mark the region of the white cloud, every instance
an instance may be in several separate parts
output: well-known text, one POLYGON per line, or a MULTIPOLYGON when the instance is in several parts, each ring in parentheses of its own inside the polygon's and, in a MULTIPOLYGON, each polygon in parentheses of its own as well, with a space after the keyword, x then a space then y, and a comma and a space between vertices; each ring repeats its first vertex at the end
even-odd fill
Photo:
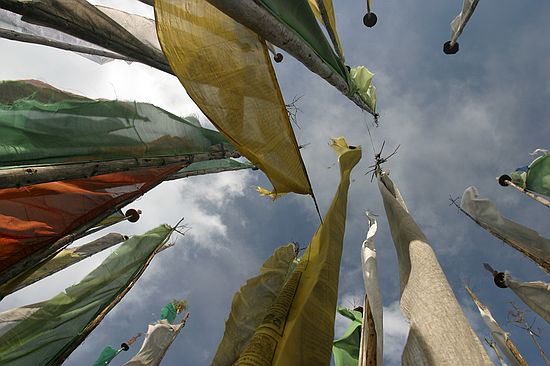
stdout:
POLYGON ((401 364, 401 355, 405 345, 409 329, 409 325, 403 316, 400 310, 398 301, 395 301, 388 306, 384 307, 383 314, 384 340, 384 358, 386 362, 385 364, 389 366, 401 364))

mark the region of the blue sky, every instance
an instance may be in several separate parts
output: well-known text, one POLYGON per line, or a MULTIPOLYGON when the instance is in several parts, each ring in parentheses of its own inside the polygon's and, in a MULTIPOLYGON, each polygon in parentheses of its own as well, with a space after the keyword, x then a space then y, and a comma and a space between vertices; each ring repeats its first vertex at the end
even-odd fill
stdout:
MULTIPOLYGON (((365 209, 380 215, 377 239, 379 277, 385 309, 385 364, 398 366, 408 327, 398 309, 399 284, 396 257, 378 189, 364 173, 374 160, 366 126, 370 127, 376 149, 386 140, 386 153, 400 144, 399 152, 384 166, 399 187, 412 215, 429 239, 457 298, 480 338, 489 335, 462 284, 469 284, 511 337, 531 365, 543 364, 525 332, 506 323, 510 300, 522 305, 511 291, 496 288, 480 264, 487 261, 497 269, 508 269, 517 279, 549 281, 548 276, 534 264, 486 232, 449 205, 448 196, 460 196, 469 185, 478 186, 481 196, 491 198, 504 215, 550 236, 547 209, 515 191, 498 186, 494 177, 529 163, 534 148, 549 148, 550 79, 549 2, 531 1, 520 6, 509 0, 495 2, 481 1, 459 41, 460 52, 453 56, 443 55, 442 45, 450 36, 449 23, 460 11, 461 2, 428 0, 419 7, 418 2, 373 1, 379 24, 369 29, 362 25, 365 1, 335 1, 337 27, 349 65, 366 65, 375 75, 381 126, 372 127, 372 118, 320 78, 286 54, 283 63, 274 65, 286 102, 300 95, 297 134, 299 144, 311 143, 302 152, 323 215, 326 211, 338 184, 337 166, 328 142, 331 136, 346 136, 349 143, 363 146, 363 158, 352 175, 345 240, 340 277, 339 303, 345 307, 361 301, 363 293, 359 251, 367 229, 365 209)), ((162 223, 175 224, 183 215, 191 230, 186 236, 177 238, 177 246, 158 255, 138 283, 65 363, 69 365, 90 365, 106 344, 116 345, 147 328, 147 323, 157 319, 161 307, 173 298, 187 298, 192 316, 166 356, 163 365, 208 365, 221 337, 233 294, 247 278, 256 274, 261 264, 277 246, 293 241, 306 245, 319 224, 311 197, 288 195, 275 202, 257 195, 253 186, 270 184, 260 171, 240 171, 166 182, 131 205, 145 212, 138 223, 117 225, 111 229, 125 234, 142 233, 162 223)), ((117 61, 101 66, 69 52, 1 40, 0 78, 4 80, 30 78, 40 79, 62 89, 93 97, 151 102, 181 116, 199 112, 175 78, 145 66, 117 61)), ((108 255, 109 250, 11 296, 0 303, 0 310, 50 298, 89 272, 108 255)), ((543 344, 549 344, 550 327, 532 313, 527 314, 541 330, 543 344)), ((140 347, 135 346, 111 364, 122 364, 140 347)), ((129 9, 145 15, 150 14, 146 6, 136 2, 129 9)), ((342 334, 347 322, 337 317, 336 335, 342 334)), ((112 0, 100 3, 120 7, 129 2, 112 0)))

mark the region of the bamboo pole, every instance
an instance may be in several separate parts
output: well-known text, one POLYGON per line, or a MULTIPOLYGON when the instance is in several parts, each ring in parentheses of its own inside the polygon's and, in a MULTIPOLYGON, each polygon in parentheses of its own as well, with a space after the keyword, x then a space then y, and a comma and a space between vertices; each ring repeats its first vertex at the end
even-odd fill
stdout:
POLYGON ((191 171, 185 172, 176 172, 165 180, 173 180, 190 177, 190 176, 194 176, 210 174, 224 172, 229 171, 233 171, 247 169, 254 169, 254 166, 247 167, 241 166, 236 167, 222 168, 209 168, 191 171))
POLYGON ((507 365, 503 357, 497 347, 493 339, 488 340, 490 339, 485 338, 486 343, 492 348, 500 362, 502 366, 506 366, 507 365))
POLYGON ((518 191, 533 199, 547 207, 550 208, 550 201, 521 187, 516 184, 512 182, 511 177, 507 175, 503 175, 501 176, 496 178, 496 179, 502 187, 503 186, 510 186, 514 188, 518 191))
POLYGON ((359 366, 377 366, 377 358, 381 356, 377 354, 377 336, 375 324, 371 309, 370 304, 368 300, 368 295, 365 295, 364 307, 363 316, 366 317, 363 324, 367 326, 367 331, 365 332, 361 329, 361 335, 359 355, 359 366), (363 336, 367 333, 367 337, 363 336))
POLYGON ((260 6, 253 0, 206 0, 211 4, 241 24, 247 27, 256 33, 261 37, 292 55, 314 73, 320 76, 336 88, 362 109, 375 116, 377 115, 360 97, 357 93, 350 94, 351 91, 346 80, 334 71, 326 64, 323 61, 308 44, 303 41, 301 37, 289 29, 264 8, 260 6))
POLYGON ((528 333, 530 336, 537 349, 538 350, 540 355, 543 359, 546 365, 549 366, 550 366, 550 361, 546 355, 542 347, 538 341, 537 340, 534 333, 529 329, 527 329, 528 333))
MULTIPOLYGON (((509 337, 506 337, 506 345, 517 361, 521 366, 528 366, 527 362, 525 360, 517 348, 510 339, 509 337)), ((465 287, 467 291, 478 308, 482 310, 488 311, 488 308, 483 304, 480 301, 470 288, 466 285, 465 287)), ((496 322, 493 318, 492 320, 496 323, 496 322)))
POLYGON ((170 157, 146 158, 132 158, 108 161, 72 163, 43 166, 31 166, 19 168, 0 169, 0 189, 5 188, 17 188, 30 185, 48 182, 87 178, 99 175, 118 172, 129 171, 142 168, 148 168, 161 167, 176 164, 184 164, 187 166, 194 162, 198 162, 207 160, 220 159, 241 156, 236 152, 221 151, 198 154, 188 154, 170 157))
POLYGON ((139 62, 132 58, 112 52, 78 45, 71 44, 55 40, 49 39, 45 37, 22 33, 5 29, 0 29, 0 37, 11 40, 28 43, 37 44, 60 49, 92 55, 127 61, 134 62, 139 62))

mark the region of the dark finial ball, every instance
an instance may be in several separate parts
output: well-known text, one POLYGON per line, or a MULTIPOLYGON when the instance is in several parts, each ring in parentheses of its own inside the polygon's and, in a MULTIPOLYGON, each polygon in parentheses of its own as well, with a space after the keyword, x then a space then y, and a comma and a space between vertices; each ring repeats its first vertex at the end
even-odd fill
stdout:
POLYGON ((281 53, 276 53, 275 57, 274 55, 274 60, 277 64, 278 63, 282 62, 284 57, 283 56, 281 53))
POLYGON ((509 185, 508 181, 512 181, 511 177, 507 175, 502 175, 498 178, 498 182, 501 186, 505 186, 504 187, 509 185))
POLYGON ((448 41, 444 43, 443 50, 444 53, 449 55, 452 54, 456 54, 459 50, 459 44, 457 43, 455 43, 452 47, 450 41, 448 41))
POLYGON ((370 28, 377 24, 377 17, 375 13, 371 12, 370 13, 366 13, 364 17, 363 16, 363 21, 364 25, 370 28))
POLYGON ((124 351, 128 351, 130 347, 129 346, 127 343, 122 343, 121 345, 121 349, 124 351))
POLYGON ((138 221, 140 217, 140 213, 136 210, 134 209, 130 209, 126 211, 125 216, 126 217, 128 218, 128 221, 134 223, 138 221))
POLYGON ((500 272, 495 275, 494 276, 494 283, 500 288, 506 288, 508 287, 505 282, 505 274, 502 272, 500 272))

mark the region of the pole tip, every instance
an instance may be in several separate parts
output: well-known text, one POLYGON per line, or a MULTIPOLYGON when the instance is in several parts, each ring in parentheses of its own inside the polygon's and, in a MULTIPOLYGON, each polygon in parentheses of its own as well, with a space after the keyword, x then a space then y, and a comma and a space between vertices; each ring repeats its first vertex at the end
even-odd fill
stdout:
POLYGON ((283 54, 279 53, 276 53, 275 57, 274 55, 274 60, 277 64, 278 63, 282 62, 284 57, 283 58, 283 54))
POLYGON ((371 12, 367 12, 363 18, 363 22, 365 26, 370 28, 375 26, 377 22, 377 17, 375 13, 371 12))
POLYGON ((456 54, 459 50, 459 45, 457 42, 453 44, 452 46, 450 41, 448 41, 444 43, 443 48, 443 52, 448 55, 456 54))
POLYGON ((505 174, 498 177, 498 182, 500 185, 504 187, 508 186, 510 181, 512 180, 510 176, 505 174))
POLYGON ((125 216, 126 217, 127 217, 129 222, 134 223, 138 221, 140 217, 140 210, 130 209, 126 211, 125 216))
POLYGON ((494 282, 498 288, 505 288, 509 287, 506 285, 505 277, 505 273, 503 272, 498 272, 498 273, 494 275, 494 282))

